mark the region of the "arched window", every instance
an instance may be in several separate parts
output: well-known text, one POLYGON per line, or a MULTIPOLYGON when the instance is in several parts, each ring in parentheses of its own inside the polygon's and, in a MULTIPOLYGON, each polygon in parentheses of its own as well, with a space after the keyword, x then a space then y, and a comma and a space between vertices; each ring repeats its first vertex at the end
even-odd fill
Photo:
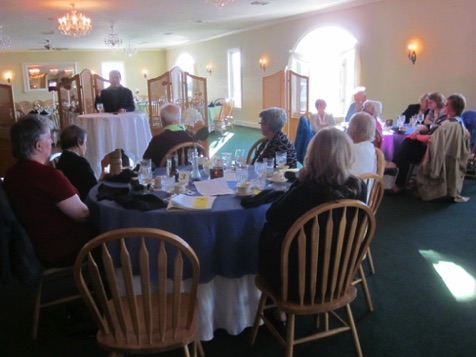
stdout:
POLYGON ((316 99, 321 98, 327 101, 327 111, 337 117, 343 117, 352 100, 352 91, 357 84, 355 80, 356 76, 357 40, 345 30, 337 27, 323 27, 311 31, 300 40, 290 57, 289 64, 290 69, 300 74, 309 76, 310 111, 315 111, 313 105, 316 99))
POLYGON ((175 65, 181 68, 182 70, 187 72, 193 75, 195 74, 195 61, 192 56, 188 53, 182 53, 177 59, 175 65))

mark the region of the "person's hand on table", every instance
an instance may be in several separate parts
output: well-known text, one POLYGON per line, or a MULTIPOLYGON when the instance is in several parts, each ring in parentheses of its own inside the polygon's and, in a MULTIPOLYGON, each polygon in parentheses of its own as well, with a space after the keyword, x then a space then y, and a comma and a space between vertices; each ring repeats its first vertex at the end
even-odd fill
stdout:
POLYGON ((122 108, 117 111, 120 113, 125 113, 126 111, 126 109, 122 108))

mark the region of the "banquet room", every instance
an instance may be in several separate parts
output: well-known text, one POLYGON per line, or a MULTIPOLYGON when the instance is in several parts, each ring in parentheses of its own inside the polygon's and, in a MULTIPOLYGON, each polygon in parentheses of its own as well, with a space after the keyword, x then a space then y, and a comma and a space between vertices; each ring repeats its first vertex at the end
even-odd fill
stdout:
MULTIPOLYGON (((473 0, 313 0, 292 1, 280 0, 253 1, 249 0, 139 1, 101 1, 79 0, 74 3, 75 10, 91 19, 91 32, 75 39, 60 32, 57 19, 71 10, 70 1, 0 0, 0 84, 10 86, 17 113, 12 120, 0 118, 0 173, 2 177, 14 161, 10 151, 9 127, 19 117, 20 103, 30 103, 29 110, 35 110, 35 103, 58 102, 58 93, 48 88, 55 83, 33 83, 32 67, 60 65, 73 68, 74 75, 85 69, 106 78, 110 69, 120 69, 123 85, 133 92, 137 112, 147 112, 149 88, 148 81, 176 67, 205 80, 207 104, 219 98, 234 98, 232 135, 260 136, 259 113, 264 109, 267 96, 264 78, 280 72, 292 71, 309 79, 307 96, 289 117, 314 113, 314 101, 320 97, 327 101, 327 110, 338 122, 342 122, 351 103, 354 88, 365 86, 367 98, 383 103, 381 118, 394 120, 423 93, 440 92, 447 96, 460 92, 466 99, 466 110, 476 110, 476 67, 471 49, 476 42, 472 29, 476 4, 473 0)), ((360 288, 352 307, 363 353, 369 356, 463 356, 474 354, 476 346, 472 331, 476 331, 476 279, 474 225, 472 205, 476 205, 476 183, 466 178, 462 192, 470 200, 464 203, 424 202, 409 195, 385 196, 376 218, 377 228, 372 250, 377 272, 367 278, 375 309, 370 313, 360 288), (466 272, 464 283, 472 292, 465 298, 460 298, 450 289, 451 283, 438 270, 446 263, 466 272)), ((38 338, 30 339, 35 289, 12 279, 0 288, 0 356, 105 356, 106 352, 97 346, 94 324, 87 311, 76 302, 72 308, 50 307, 41 312, 38 338)), ((214 302, 230 315, 210 318, 210 327, 201 337, 206 356, 281 356, 285 350, 264 327, 260 327, 255 344, 250 346, 251 328, 257 303, 255 296, 242 295, 247 301, 235 301, 216 287, 214 302), (244 318, 229 307, 234 304, 245 306, 250 315, 244 318), (236 328, 223 327, 214 320, 232 320, 236 328)), ((295 347, 293 356, 345 356, 354 354, 352 339, 347 333, 295 347)), ((105 230, 114 227, 118 220, 111 203, 95 211, 95 222, 105 230)), ((236 289, 254 290, 254 265, 238 262, 246 277, 236 289)), ((265 213, 262 207, 235 219, 258 226, 265 213)), ((236 257, 243 253, 232 243, 239 253, 221 252, 218 261, 246 260, 256 255, 236 257)), ((211 262, 199 262, 215 278, 228 278, 226 268, 215 272, 211 262)), ((154 222, 151 215, 137 211, 125 220, 154 222)), ((166 223, 167 227, 182 225, 175 217, 166 223)), ((166 356, 181 356, 181 350, 159 354, 166 356)), ((253 231, 249 227, 246 245, 252 244, 253 231)), ((98 160, 91 164, 96 172, 101 169, 98 160)), ((291 126, 289 136, 295 138, 297 128, 291 126)), ((206 285, 213 279, 208 276, 199 283, 206 285)), ((208 127, 213 126, 213 118, 208 117, 208 127)), ((140 150, 144 150, 148 142, 141 142, 140 150)), ((185 233, 194 227, 181 227, 185 233)), ((453 285, 464 278, 453 278, 453 285)), ((127 138, 134 143, 138 137, 127 138)))

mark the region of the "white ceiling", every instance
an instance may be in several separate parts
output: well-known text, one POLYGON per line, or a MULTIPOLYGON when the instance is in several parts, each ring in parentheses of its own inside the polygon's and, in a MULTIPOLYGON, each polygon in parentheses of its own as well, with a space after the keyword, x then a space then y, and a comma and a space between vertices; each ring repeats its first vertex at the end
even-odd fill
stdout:
POLYGON ((34 49, 43 50, 47 39, 54 48, 67 48, 72 50, 105 49, 104 39, 110 31, 110 26, 114 24, 115 30, 123 40, 123 46, 128 40, 139 49, 160 49, 187 43, 191 43, 258 26, 266 22, 275 21, 292 16, 300 15, 337 6, 347 6, 370 1, 363 0, 237 0, 232 4, 220 10, 202 0, 68 0, 0 0, 0 24, 6 34, 10 36, 12 42, 10 50, 19 50, 34 49), (69 11, 74 1, 76 10, 91 18, 93 28, 91 33, 79 39, 70 38, 63 35, 57 30, 57 18, 69 11), (269 3, 266 5, 252 5, 253 2, 269 3))

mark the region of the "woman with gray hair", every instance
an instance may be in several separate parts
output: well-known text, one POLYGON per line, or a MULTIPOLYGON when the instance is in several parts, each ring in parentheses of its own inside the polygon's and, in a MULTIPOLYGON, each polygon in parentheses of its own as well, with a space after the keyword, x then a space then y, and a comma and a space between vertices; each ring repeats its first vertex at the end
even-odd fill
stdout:
POLYGON ((376 128, 375 133, 375 137, 373 143, 375 147, 381 148, 383 140, 383 130, 380 121, 380 117, 382 113, 382 103, 378 101, 370 100, 366 100, 363 105, 362 111, 367 113, 371 115, 374 119, 376 128))
POLYGON ((30 238, 38 258, 45 267, 57 267, 73 265, 77 254, 83 245, 94 236, 87 222, 90 214, 88 207, 80 199, 77 190, 64 175, 61 171, 54 168, 49 165, 52 144, 51 135, 51 121, 47 118, 35 115, 27 115, 12 126, 10 134, 13 156, 18 160, 6 173, 4 180, 4 186, 12 206, 27 232, 30 238))
POLYGON ((287 115, 283 108, 271 107, 260 112, 259 116, 262 134, 267 138, 258 148, 255 156, 252 160, 251 164, 253 164, 257 161, 260 162, 264 159, 270 158, 274 159, 277 152, 286 152, 287 156, 287 165, 291 168, 296 168, 297 164, 296 151, 294 145, 282 131, 283 128, 287 121, 287 115))
POLYGON ((377 163, 374 144, 372 144, 375 134, 375 120, 371 115, 365 112, 359 112, 352 116, 348 126, 347 133, 353 141, 353 148, 355 153, 356 159, 351 168, 352 175, 360 175, 366 173, 377 173, 377 163))

